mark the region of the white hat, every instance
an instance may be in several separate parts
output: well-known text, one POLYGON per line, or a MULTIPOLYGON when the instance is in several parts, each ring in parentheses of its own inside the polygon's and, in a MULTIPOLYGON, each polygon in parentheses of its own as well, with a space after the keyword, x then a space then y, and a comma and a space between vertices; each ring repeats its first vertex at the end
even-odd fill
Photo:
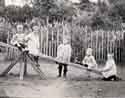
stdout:
POLYGON ((86 55, 92 55, 92 48, 87 48, 86 53, 86 55))
POLYGON ((70 37, 68 36, 64 36, 63 41, 63 43, 69 43, 70 41, 70 37))
POLYGON ((111 53, 108 53, 107 55, 108 57, 112 57, 115 56, 111 53))

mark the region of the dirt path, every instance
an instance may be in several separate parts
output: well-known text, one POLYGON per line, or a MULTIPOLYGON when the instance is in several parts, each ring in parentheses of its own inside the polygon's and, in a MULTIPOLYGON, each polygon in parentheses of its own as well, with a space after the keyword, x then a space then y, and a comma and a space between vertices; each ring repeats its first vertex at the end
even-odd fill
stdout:
POLYGON ((8 96, 12 98, 124 98, 125 94, 125 83, 124 81, 118 82, 113 82, 95 81, 80 81, 72 80, 74 81, 68 80, 66 80, 62 78, 58 79, 48 80, 31 80, 30 78, 24 81, 19 81, 18 78, 14 78, 16 77, 9 79, 1 79, 0 84, 0 96, 8 96))
MULTIPOLYGON (((96 77, 97 79, 98 75, 91 74, 94 79, 89 79, 87 78, 84 70, 74 69, 76 68, 69 67, 69 70, 68 75, 66 79, 62 78, 57 78, 57 65, 49 62, 40 61, 41 68, 45 74, 47 79, 45 80, 40 80, 39 76, 36 73, 29 64, 28 67, 28 76, 24 78, 24 81, 20 81, 18 76, 10 75, 6 77, 0 78, 0 96, 7 96, 13 98, 37 98, 125 98, 125 83, 124 81, 116 82, 109 82, 99 81, 95 79, 96 77)), ((0 73, 8 66, 9 62, 5 62, 1 61, 0 66, 1 66, 0 71, 0 73)), ((20 73, 19 72, 19 65, 17 64, 11 71, 11 73, 16 74, 20 73)), ((125 74, 125 70, 122 68, 121 70, 120 68, 118 69, 120 73, 119 73, 123 78, 124 79, 125 74)))

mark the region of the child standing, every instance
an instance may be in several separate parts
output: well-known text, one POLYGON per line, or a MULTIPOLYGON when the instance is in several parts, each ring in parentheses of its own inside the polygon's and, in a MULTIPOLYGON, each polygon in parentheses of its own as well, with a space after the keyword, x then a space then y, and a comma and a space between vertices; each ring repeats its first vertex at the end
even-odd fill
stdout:
MULTIPOLYGON (((68 39, 64 39, 63 43, 58 46, 57 53, 57 59, 61 61, 68 62, 70 62, 71 54, 71 50, 72 52, 71 46, 68 39)), ((58 77, 61 77, 62 72, 62 68, 64 68, 63 71, 63 76, 66 77, 67 76, 68 66, 67 64, 63 64, 59 63, 58 70, 58 77)))
MULTIPOLYGON (((83 60, 82 62, 83 66, 84 64, 86 68, 87 66, 88 70, 91 69, 96 69, 97 68, 97 64, 95 59, 93 55, 92 54, 92 49, 90 48, 89 47, 86 51, 86 55, 83 60)), ((88 72, 85 74, 89 75, 87 76, 90 77, 90 72, 86 71, 88 72)))
POLYGON ((113 81, 120 80, 119 76, 118 78, 117 75, 117 69, 113 56, 113 54, 108 54, 107 56, 107 60, 104 68, 98 70, 101 72, 102 72, 103 78, 103 80, 107 81, 111 81, 112 80, 113 81))

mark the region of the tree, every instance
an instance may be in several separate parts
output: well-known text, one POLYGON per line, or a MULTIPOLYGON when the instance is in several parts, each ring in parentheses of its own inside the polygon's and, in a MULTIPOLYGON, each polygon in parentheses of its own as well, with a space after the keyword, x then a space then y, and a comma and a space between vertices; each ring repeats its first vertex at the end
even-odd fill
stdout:
POLYGON ((15 21, 26 22, 24 21, 28 18, 32 18, 32 12, 33 14, 32 8, 31 8, 27 5, 26 5, 23 7, 22 8, 18 6, 10 5, 12 6, 7 6, 5 9, 5 16, 11 20, 9 21, 15 21))
POLYGON ((58 18, 62 18, 63 20, 64 17, 68 17, 73 15, 75 12, 75 8, 71 5, 73 4, 68 3, 68 1, 62 0, 34 0, 33 4, 34 14, 36 16, 46 17, 46 16, 50 18, 50 19, 53 18, 51 19, 56 18, 57 19, 58 18))
POLYGON ((122 17, 124 23, 125 21, 125 12, 124 14, 125 10, 125 1, 123 0, 119 0, 115 2, 114 5, 114 10, 117 10, 118 14, 122 17))
POLYGON ((116 1, 115 0, 113 1, 114 2, 110 1, 110 6, 107 6, 103 4, 100 4, 98 7, 98 9, 92 20, 93 22, 92 23, 92 27, 95 28, 111 29, 113 28, 117 29, 121 29, 121 25, 122 21, 121 15, 120 15, 118 10, 116 6, 116 1))

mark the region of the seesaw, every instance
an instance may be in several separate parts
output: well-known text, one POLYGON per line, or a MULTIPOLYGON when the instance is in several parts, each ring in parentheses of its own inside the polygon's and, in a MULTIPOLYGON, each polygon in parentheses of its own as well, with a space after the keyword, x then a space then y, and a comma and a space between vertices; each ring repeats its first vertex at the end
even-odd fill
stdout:
POLYGON ((49 56, 41 54, 37 55, 42 59, 48 60, 53 62, 56 63, 66 64, 70 66, 78 69, 85 70, 92 72, 92 73, 101 74, 101 72, 97 71, 99 70, 93 69, 89 69, 83 65, 82 64, 78 64, 70 62, 66 62, 59 60, 56 58, 49 56))
MULTIPOLYGON (((23 80, 25 74, 26 76, 27 73, 27 62, 28 64, 27 59, 31 60, 30 61, 31 65, 33 69, 37 72, 41 79, 45 79, 45 76, 43 72, 39 67, 40 66, 36 60, 34 59, 33 55, 28 53, 28 52, 24 50, 25 51, 19 51, 21 52, 17 58, 0 74, 0 76, 6 76, 15 65, 19 62, 21 61, 19 60, 22 60, 24 64, 21 65, 20 72, 20 80, 23 80)), ((10 48, 15 49, 17 50, 18 48, 14 46, 1 42, 0 43, 0 47, 10 48)))
MULTIPOLYGON (((37 65, 39 65, 38 62, 33 59, 33 55, 35 54, 29 54, 27 51, 23 50, 25 51, 21 51, 21 53, 8 67, 2 72, 1 76, 4 76, 9 73, 9 72, 14 66, 15 65, 21 60, 19 59, 22 59, 24 63, 24 65, 22 65, 22 69, 20 73, 20 79, 23 80, 23 76, 24 76, 26 72, 27 60, 28 59, 32 60, 31 61, 31 65, 35 71, 39 74, 39 75, 42 80, 44 78, 45 80, 45 76, 43 72, 37 65)), ((44 55, 41 53, 40 53, 36 56, 39 56, 39 59, 43 59, 48 60, 54 63, 57 63, 66 64, 72 67, 83 70, 86 70, 93 73, 100 74, 102 74, 97 70, 91 69, 87 70, 89 69, 83 65, 70 62, 67 62, 61 61, 56 58, 50 56, 44 55)), ((8 48, 19 49, 16 47, 11 45, 1 42, 0 41, 0 46, 8 48)))

